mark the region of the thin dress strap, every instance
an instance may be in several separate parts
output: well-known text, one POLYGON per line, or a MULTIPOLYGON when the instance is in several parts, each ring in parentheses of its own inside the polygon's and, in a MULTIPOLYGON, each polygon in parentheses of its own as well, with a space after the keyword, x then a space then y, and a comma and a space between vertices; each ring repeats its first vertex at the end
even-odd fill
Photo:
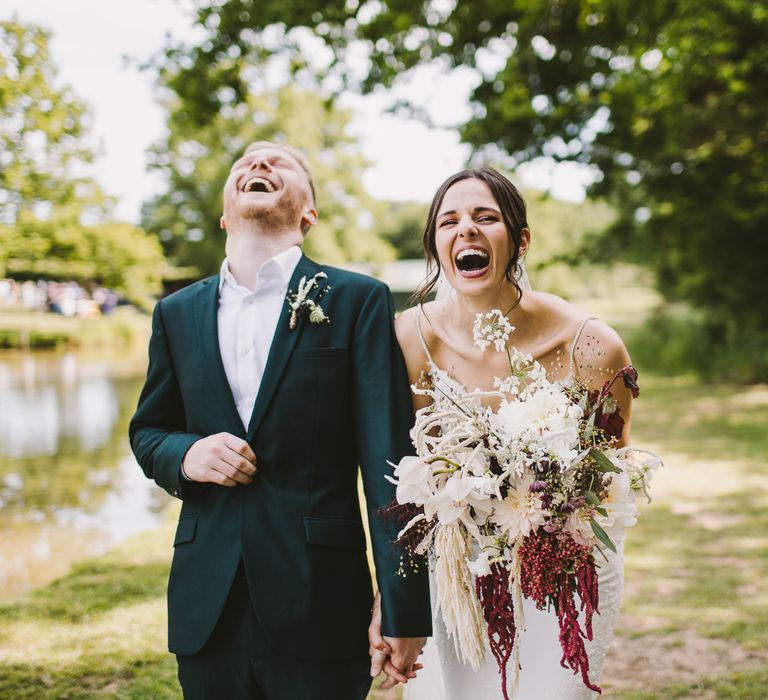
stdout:
POLYGON ((596 320, 597 317, 588 317, 580 324, 571 346, 569 356, 569 366, 568 377, 576 376, 575 369, 575 351, 583 331, 587 323, 592 320, 596 320))
POLYGON ((427 358, 430 365, 434 366, 434 362, 430 352, 423 335, 421 325, 421 316, 423 312, 421 303, 418 307, 416 318, 416 323, 418 335, 423 348, 427 358))

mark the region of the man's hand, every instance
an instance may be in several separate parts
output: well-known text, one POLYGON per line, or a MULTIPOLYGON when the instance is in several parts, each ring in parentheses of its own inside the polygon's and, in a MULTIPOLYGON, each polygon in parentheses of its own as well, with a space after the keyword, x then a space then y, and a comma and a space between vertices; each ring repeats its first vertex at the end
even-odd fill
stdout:
POLYGON ((377 593, 374 603, 371 622, 368 629, 369 641, 369 653, 371 657, 371 676, 375 678, 383 671, 388 675, 379 687, 382 689, 387 689, 416 677, 416 673, 423 665, 415 662, 421 652, 427 638, 405 638, 383 637, 381 633, 381 596, 377 593))
POLYGON ((400 682, 405 682, 409 679, 416 677, 416 673, 422 666, 416 662, 426 642, 426 637, 409 638, 382 637, 391 649, 389 662, 384 667, 385 672, 392 677, 392 671, 395 671, 395 678, 400 682))
POLYGON ((214 483, 230 487, 240 484, 250 484, 256 472, 256 457, 247 442, 229 433, 223 432, 199 440, 192 444, 182 460, 182 469, 185 476, 192 481, 214 483))

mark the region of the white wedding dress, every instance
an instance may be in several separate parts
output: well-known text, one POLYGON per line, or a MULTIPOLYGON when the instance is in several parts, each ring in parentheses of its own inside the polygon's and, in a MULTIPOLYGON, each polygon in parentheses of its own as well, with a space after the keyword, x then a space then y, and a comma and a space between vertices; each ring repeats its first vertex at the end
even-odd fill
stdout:
MULTIPOLYGON (((476 672, 457 657, 453 641, 448 635, 443 621, 434 608, 436 598, 434 577, 430 575, 431 598, 433 602, 433 636, 429 638, 420 660, 424 668, 404 686, 403 700, 494 700, 503 698, 500 673, 497 664, 486 645, 486 663, 476 672)), ((520 673, 517 694, 509 694, 510 700, 586 700, 598 696, 583 684, 581 675, 559 665, 562 655, 559 639, 559 629, 554 610, 537 610, 533 602, 523 599, 525 627, 520 644, 520 673)), ((617 540, 617 554, 606 550, 608 561, 599 553, 596 558, 599 584, 599 613, 593 616, 593 640, 585 642, 590 662, 590 681, 598 685, 603 663, 605 659, 619 611, 623 587, 623 544, 617 540)), ((430 377, 435 388, 441 387, 447 396, 463 391, 463 387, 445 371, 435 364, 424 340, 418 313, 417 327, 428 362, 430 377)), ((564 383, 573 378, 574 352, 588 318, 580 327, 571 346, 569 371, 564 383)))

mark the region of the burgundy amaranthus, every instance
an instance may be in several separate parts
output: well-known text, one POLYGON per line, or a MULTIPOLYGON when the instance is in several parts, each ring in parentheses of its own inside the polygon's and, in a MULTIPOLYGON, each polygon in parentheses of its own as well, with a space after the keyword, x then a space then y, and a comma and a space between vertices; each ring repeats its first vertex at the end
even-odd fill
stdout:
POLYGON ((584 684, 593 691, 600 693, 602 689, 588 680, 589 660, 584 639, 593 640, 592 620, 594 612, 598 612, 598 581, 594 558, 589 547, 578 544, 569 535, 550 533, 540 529, 524 539, 519 551, 521 567, 520 583, 523 595, 534 601, 538 609, 544 609, 549 603, 554 605, 560 630, 560 642, 563 653, 561 665, 574 671, 580 671, 584 684), (584 631, 580 624, 575 599, 578 594, 585 617, 584 631))
POLYGON ((502 688, 504 699, 509 700, 507 692, 507 664, 513 651, 516 632, 514 620, 514 602, 510 591, 509 578, 510 574, 507 568, 498 563, 492 563, 490 574, 476 577, 476 593, 481 605, 487 627, 487 634, 490 649, 499 667, 502 677, 502 688))

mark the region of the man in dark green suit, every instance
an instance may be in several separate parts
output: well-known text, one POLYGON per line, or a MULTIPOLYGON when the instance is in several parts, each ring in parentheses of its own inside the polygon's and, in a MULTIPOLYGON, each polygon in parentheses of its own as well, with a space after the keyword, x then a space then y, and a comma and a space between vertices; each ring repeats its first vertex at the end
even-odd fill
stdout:
POLYGON ((373 598, 357 489, 358 465, 362 473, 378 586, 382 596, 383 631, 393 651, 386 670, 403 680, 413 676, 413 664, 431 628, 427 572, 401 572, 400 554, 392 544, 398 529, 375 514, 395 496, 384 474, 408 451, 412 409, 403 361, 393 332, 393 303, 387 287, 371 278, 313 263, 297 249, 316 217, 312 179, 302 155, 288 147, 262 142, 251 145, 233 166, 225 187, 222 226, 227 232, 226 257, 221 273, 166 297, 155 306, 147 379, 130 426, 131 446, 145 474, 182 502, 168 589, 169 647, 177 656, 184 698, 291 700, 356 700, 364 698, 370 685, 367 632, 373 598))

